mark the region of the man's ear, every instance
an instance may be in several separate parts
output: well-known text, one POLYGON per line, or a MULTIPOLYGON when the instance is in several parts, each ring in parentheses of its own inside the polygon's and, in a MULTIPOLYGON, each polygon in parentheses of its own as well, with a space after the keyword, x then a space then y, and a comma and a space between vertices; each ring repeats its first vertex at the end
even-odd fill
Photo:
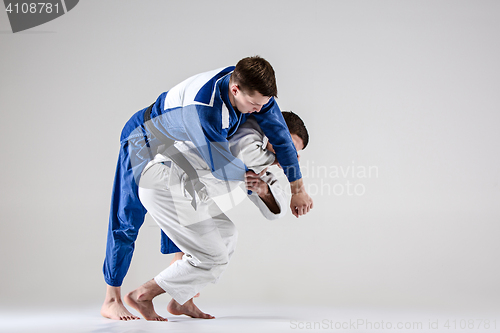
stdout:
POLYGON ((230 90, 234 97, 235 95, 236 97, 236 95, 240 90, 238 84, 234 83, 230 86, 230 90))

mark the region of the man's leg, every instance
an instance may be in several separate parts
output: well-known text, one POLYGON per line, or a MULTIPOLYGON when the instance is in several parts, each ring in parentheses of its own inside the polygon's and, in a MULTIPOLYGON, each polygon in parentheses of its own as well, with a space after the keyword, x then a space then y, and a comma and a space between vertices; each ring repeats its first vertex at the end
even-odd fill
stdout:
MULTIPOLYGON (((147 282, 140 287, 126 295, 125 300, 129 305, 141 313, 145 319, 152 321, 168 321, 166 318, 162 317, 155 312, 153 302, 152 303, 153 298, 165 292, 154 279, 147 282)), ((194 303, 192 298, 181 305, 173 299, 168 303, 167 310, 174 315, 186 315, 194 318, 209 319, 214 319, 215 317, 201 311, 194 303)))
MULTIPOLYGON (((170 264, 171 265, 176 261, 181 260, 184 254, 183 252, 176 252, 175 251, 174 256, 170 264)), ((197 293, 194 297, 194 298, 198 298, 200 295, 200 293, 197 293)), ((192 302, 193 300, 194 299, 189 300, 192 302)), ((169 310, 169 312, 170 312, 172 313, 173 312, 169 310)))
POLYGON ((125 307, 122 302, 120 291, 120 287, 130 265, 134 248, 134 243, 137 237, 139 229, 143 223, 146 212, 138 197, 138 187, 134 178, 129 156, 129 144, 134 144, 131 142, 125 142, 121 147, 116 170, 112 194, 106 250, 106 256, 104 261, 103 270, 105 281, 107 285, 106 296, 101 309, 101 314, 105 317, 118 320, 124 320, 139 319, 138 317, 131 314, 125 307))
MULTIPOLYGON (((157 164, 146 171, 142 176, 139 191, 140 199, 151 215, 164 231, 185 254, 181 260, 176 261, 154 279, 155 283, 172 296, 179 306, 187 305, 181 309, 169 307, 176 315, 180 311, 187 315, 204 318, 211 318, 192 305, 192 299, 208 282, 215 282, 227 265, 233 250, 236 238, 236 231, 234 225, 218 208, 213 202, 200 204, 196 212, 191 205, 191 198, 186 197, 182 186, 176 184, 176 180, 182 178, 167 166, 162 164, 157 164), (190 221, 195 221, 195 223, 187 225, 190 221)), ((134 290, 131 295, 137 295, 134 290)))
MULTIPOLYGON (((173 263, 152 280, 125 296, 126 303, 137 310, 148 320, 165 320, 154 311, 152 299, 156 296, 166 291, 173 297, 167 307, 168 311, 175 315, 186 315, 196 318, 211 319, 215 317, 201 311, 194 303, 193 298, 208 282, 216 282, 229 261, 229 252, 224 243, 235 244, 236 232, 232 233, 229 241, 218 241, 223 233, 217 227, 213 228, 210 224, 217 224, 204 221, 188 227, 180 227, 202 231, 193 236, 192 232, 187 232, 193 243, 180 241, 185 235, 179 237, 173 236, 171 232, 166 233, 182 248, 189 253, 173 263)), ((155 214, 150 211, 154 218, 155 214)), ((224 228, 229 230, 232 228, 224 228)))
MULTIPOLYGON (((237 232, 232 222, 224 215, 215 220, 215 221, 228 252, 228 261, 230 260, 235 249, 237 237, 237 232)), ((192 298, 182 305, 173 299, 168 303, 167 310, 174 315, 187 315, 191 317, 198 318, 211 319, 215 317, 203 313, 194 303, 192 298)), ((181 260, 183 257, 177 254, 173 261, 181 260)), ((217 282, 221 275, 219 274, 213 283, 217 282)), ((199 293, 193 297, 198 297, 199 293)))
POLYGON ((143 315, 146 320, 153 321, 168 321, 166 318, 162 317, 155 312, 152 300, 155 297, 166 292, 153 280, 150 280, 138 288, 131 292, 126 295, 125 298, 126 303, 138 311, 143 315))
POLYGON ((176 252, 174 255, 174 256, 170 264, 171 265, 176 261, 181 260, 184 254, 183 252, 176 252))

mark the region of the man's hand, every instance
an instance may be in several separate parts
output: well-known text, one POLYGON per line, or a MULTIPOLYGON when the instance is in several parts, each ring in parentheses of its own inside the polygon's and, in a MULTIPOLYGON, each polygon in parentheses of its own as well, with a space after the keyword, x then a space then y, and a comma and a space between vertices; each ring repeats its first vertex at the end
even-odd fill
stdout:
POLYGON ((297 180, 297 181, 290 183, 292 196, 290 206, 293 215, 297 217, 307 214, 313 207, 313 201, 310 197, 306 192, 303 184, 302 179, 297 180))
POLYGON ((267 169, 266 167, 261 173, 257 174, 255 172, 251 171, 246 172, 245 177, 245 182, 247 190, 249 190, 257 194, 264 203, 273 214, 280 214, 280 208, 277 203, 267 183, 263 181, 260 177, 266 173, 267 169))
POLYGON ((245 183, 247 190, 249 190, 256 193, 261 197, 265 196, 269 194, 269 189, 267 183, 260 179, 260 177, 264 175, 267 170, 267 168, 257 175, 255 172, 251 171, 247 171, 245 174, 245 183))

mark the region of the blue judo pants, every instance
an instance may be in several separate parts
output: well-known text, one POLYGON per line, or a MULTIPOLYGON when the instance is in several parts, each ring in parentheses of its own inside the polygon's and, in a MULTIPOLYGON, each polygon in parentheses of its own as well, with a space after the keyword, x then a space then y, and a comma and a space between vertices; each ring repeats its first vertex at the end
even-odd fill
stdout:
MULTIPOLYGON (((134 249, 134 244, 137 238, 139 230, 143 223, 147 211, 140 201, 138 194, 138 185, 140 174, 145 166, 154 156, 158 147, 161 143, 146 131, 144 124, 144 114, 145 108, 132 116, 123 129, 121 136, 121 144, 114 181, 112 195, 107 239, 106 254, 103 267, 104 278, 106 283, 111 286, 121 286, 130 265, 134 249)), ((161 252, 165 254, 179 252, 181 251, 162 231, 161 252)))

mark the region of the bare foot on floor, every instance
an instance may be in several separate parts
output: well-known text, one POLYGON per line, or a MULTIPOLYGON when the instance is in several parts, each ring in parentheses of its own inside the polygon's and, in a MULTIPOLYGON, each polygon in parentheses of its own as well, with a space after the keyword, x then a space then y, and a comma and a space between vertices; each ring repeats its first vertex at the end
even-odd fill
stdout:
POLYGON ((167 319, 160 316, 155 312, 153 304, 152 299, 145 299, 144 295, 140 293, 139 288, 127 294, 124 298, 125 302, 131 307, 138 311, 146 320, 151 321, 168 321, 167 319))
POLYGON ((182 305, 181 305, 173 299, 168 303, 167 309, 171 314, 178 315, 186 315, 195 318, 210 319, 214 319, 215 317, 208 314, 204 313, 194 304, 193 299, 191 299, 182 305))
POLYGON ((125 320, 123 321, 132 320, 137 320, 141 318, 135 316, 128 311, 125 307, 121 301, 109 301, 104 303, 102 307, 100 312, 103 317, 115 320, 125 320))

